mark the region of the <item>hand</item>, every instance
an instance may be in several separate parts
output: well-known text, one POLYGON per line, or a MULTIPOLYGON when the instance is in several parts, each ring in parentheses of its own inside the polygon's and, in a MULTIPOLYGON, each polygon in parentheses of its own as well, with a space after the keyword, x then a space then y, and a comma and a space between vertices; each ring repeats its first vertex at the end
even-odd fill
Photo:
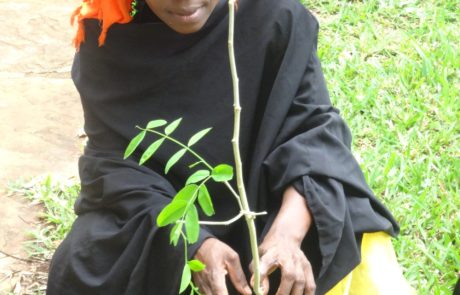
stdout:
MULTIPOLYGON (((264 294, 268 294, 269 289, 268 276, 279 267, 281 271, 281 282, 276 294, 279 295, 314 295, 316 288, 311 265, 297 243, 284 236, 280 236, 270 235, 265 238, 259 248, 260 254, 260 268, 261 278, 264 294)), ((253 284, 253 278, 250 283, 253 284)))
POLYGON ((205 295, 228 295, 225 276, 228 274, 232 283, 240 294, 251 295, 252 293, 242 269, 238 254, 226 244, 214 238, 210 238, 205 240, 198 250, 194 258, 199 260, 205 264, 206 268, 202 271, 193 273, 193 279, 200 292, 204 292, 205 295))
MULTIPOLYGON (((283 201, 280 209, 271 227, 259 248, 260 254, 260 269, 262 285, 265 294, 268 294, 269 288, 268 277, 275 269, 280 268, 281 272, 281 282, 276 294, 279 295, 314 295, 316 287, 313 274, 312 268, 310 263, 301 249, 301 244, 312 223, 312 218, 304 197, 300 195, 292 186, 287 188, 283 195, 283 201)), ((253 284, 253 277, 250 282, 253 284)))

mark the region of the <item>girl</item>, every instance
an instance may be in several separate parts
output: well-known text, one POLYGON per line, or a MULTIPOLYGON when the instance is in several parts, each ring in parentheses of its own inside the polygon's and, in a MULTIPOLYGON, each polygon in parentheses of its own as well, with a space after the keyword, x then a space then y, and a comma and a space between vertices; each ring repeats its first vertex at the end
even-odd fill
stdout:
MULTIPOLYGON (((227 6, 225 0, 86 0, 74 15, 80 25, 75 41, 78 49, 72 69, 72 77, 81 96, 85 118, 85 129, 89 140, 80 161, 81 193, 74 207, 78 216, 71 231, 55 253, 50 270, 48 294, 178 294, 183 260, 182 248, 169 245, 169 229, 158 228, 155 221, 160 211, 182 186, 191 172, 187 165, 175 165, 166 176, 162 173, 164 165, 177 147, 167 142, 144 167, 138 165, 139 158, 150 142, 145 139, 138 154, 123 161, 123 153, 129 141, 137 132, 135 125, 145 126, 149 120, 161 118, 170 121, 182 116, 185 123, 173 135, 183 142, 198 130, 213 126, 213 131, 193 147, 212 164, 233 163, 231 140, 233 121, 231 82, 227 50, 227 6)), ((350 152, 350 133, 336 109, 331 105, 316 50, 318 25, 314 17, 296 0, 242 0, 239 4, 235 32, 235 44, 240 80, 242 115, 240 143, 250 206, 254 211, 268 211, 268 216, 256 218, 260 234, 261 267, 264 289, 269 294, 341 294, 354 290, 355 294, 388 294, 377 290, 382 287, 393 294, 409 294, 399 270, 388 265, 395 262, 389 238, 399 233, 398 225, 388 211, 375 197, 366 184, 358 164, 350 152), (384 269, 392 283, 374 284, 366 276, 368 270, 367 253, 373 251, 375 245, 390 249, 389 259, 378 262, 378 269, 384 269), (358 289, 363 278, 367 282, 365 291, 358 289)), ((194 282, 204 294, 250 294, 250 249, 244 222, 240 221, 227 227, 201 227, 199 242, 191 246, 188 253, 206 264, 206 270, 194 274, 194 282)), ((216 212, 215 220, 227 220, 238 213, 238 207, 225 187, 209 185, 216 212)), ((188 154, 182 161, 187 164, 195 161, 188 154)))

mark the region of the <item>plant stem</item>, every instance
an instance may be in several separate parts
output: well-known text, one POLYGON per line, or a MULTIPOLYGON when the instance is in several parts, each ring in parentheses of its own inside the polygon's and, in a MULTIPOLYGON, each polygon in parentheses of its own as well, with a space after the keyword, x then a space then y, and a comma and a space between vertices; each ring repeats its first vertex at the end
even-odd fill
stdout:
POLYGON ((253 258, 254 274, 254 290, 257 295, 262 295, 262 289, 260 285, 259 255, 256 230, 254 219, 255 219, 254 214, 251 214, 244 185, 243 176, 241 157, 239 149, 240 117, 241 109, 239 95, 239 81, 236 66, 234 47, 234 36, 235 14, 235 0, 228 0, 229 10, 229 24, 228 45, 230 65, 232 77, 234 105, 234 131, 232 141, 235 162, 237 185, 245 217, 249 232, 250 238, 251 250, 253 258))

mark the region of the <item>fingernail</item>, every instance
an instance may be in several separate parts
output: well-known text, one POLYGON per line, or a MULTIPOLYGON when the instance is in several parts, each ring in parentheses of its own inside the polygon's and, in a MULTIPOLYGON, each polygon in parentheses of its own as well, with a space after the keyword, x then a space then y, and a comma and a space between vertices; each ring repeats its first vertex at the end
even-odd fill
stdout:
POLYGON ((248 294, 252 294, 252 291, 248 285, 247 287, 246 285, 245 290, 248 294))

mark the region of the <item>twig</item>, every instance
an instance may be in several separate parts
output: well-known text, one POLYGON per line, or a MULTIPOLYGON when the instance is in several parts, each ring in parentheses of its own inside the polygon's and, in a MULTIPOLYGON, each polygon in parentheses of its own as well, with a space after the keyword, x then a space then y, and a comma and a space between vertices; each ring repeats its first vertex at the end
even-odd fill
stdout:
POLYGON ((28 259, 21 258, 5 252, 1 250, 0 249, 0 253, 7 257, 12 258, 16 260, 22 261, 27 263, 31 263, 38 262, 43 263, 47 262, 46 260, 42 259, 38 259, 34 258, 28 259))
POLYGON ((266 212, 257 212, 259 213, 254 212, 250 212, 240 211, 240 213, 234 217, 226 221, 200 221, 199 223, 202 225, 222 225, 226 226, 231 224, 239 219, 243 216, 249 216, 247 215, 254 216, 266 215, 268 213, 266 212))

